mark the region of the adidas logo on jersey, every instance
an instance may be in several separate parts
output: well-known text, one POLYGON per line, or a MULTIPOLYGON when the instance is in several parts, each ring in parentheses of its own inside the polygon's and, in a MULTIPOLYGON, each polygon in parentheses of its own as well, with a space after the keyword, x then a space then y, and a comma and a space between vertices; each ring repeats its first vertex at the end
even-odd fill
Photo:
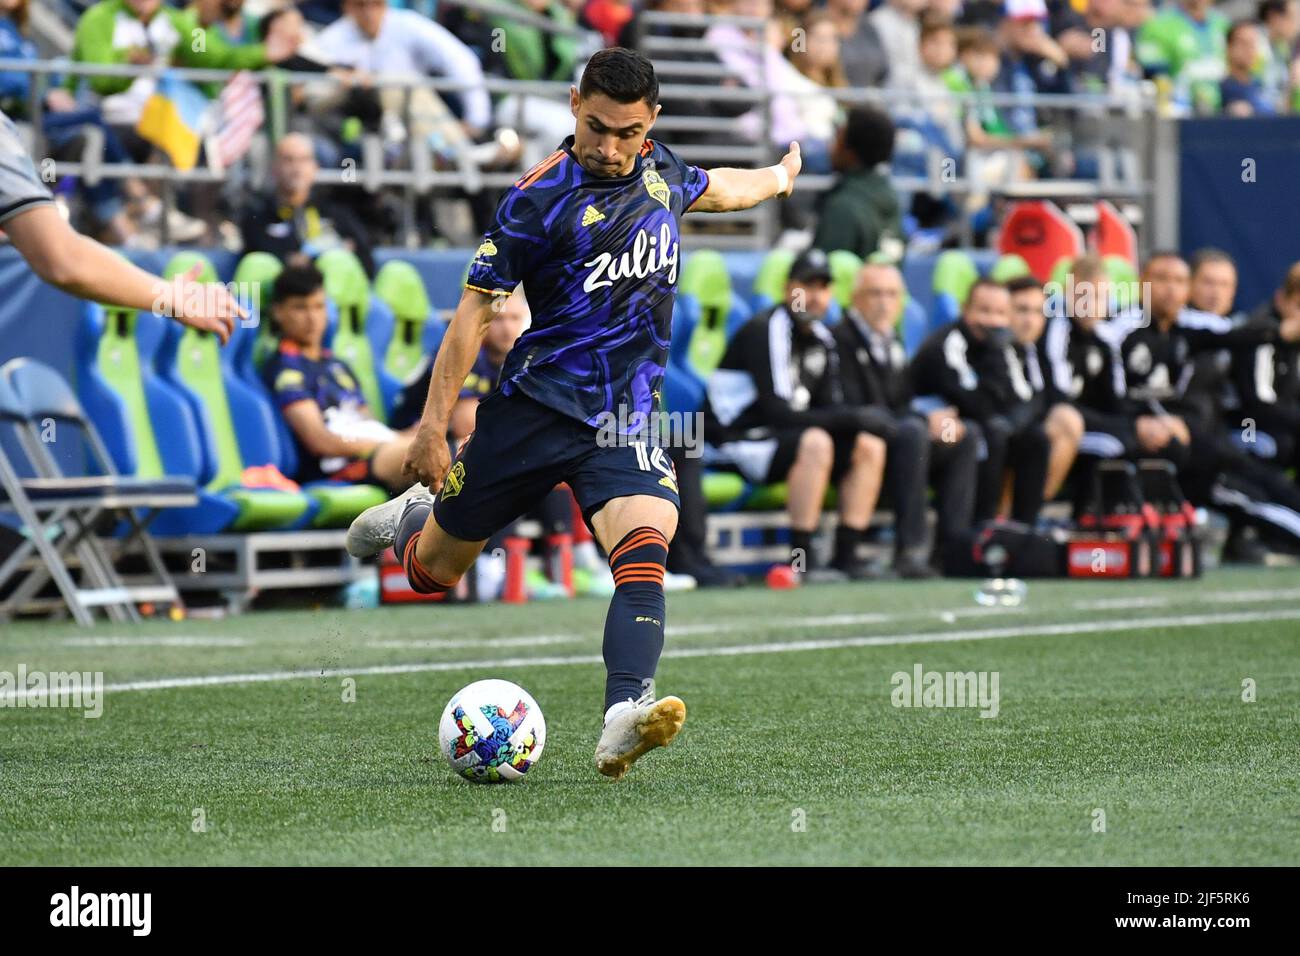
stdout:
POLYGON ((589 226, 606 218, 604 214, 595 209, 595 207, 589 204, 584 211, 581 221, 581 225, 585 227, 589 226))

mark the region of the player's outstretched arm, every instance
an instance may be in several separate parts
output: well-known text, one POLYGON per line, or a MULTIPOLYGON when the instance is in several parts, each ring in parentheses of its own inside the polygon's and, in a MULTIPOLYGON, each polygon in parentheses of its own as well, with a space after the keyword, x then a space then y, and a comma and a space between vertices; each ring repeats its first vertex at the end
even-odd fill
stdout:
POLYGON ((439 490, 451 464, 451 456, 446 437, 450 415, 479 351, 487 331, 505 299, 505 295, 494 295, 467 288, 464 292, 435 358, 423 414, 403 465, 403 472, 414 480, 424 483, 433 491, 439 490))
POLYGON ((219 284, 198 284, 199 265, 178 280, 168 282, 137 267, 104 246, 70 228, 52 205, 42 205, 14 217, 5 224, 5 231, 36 274, 49 283, 73 295, 131 309, 153 311, 176 318, 180 323, 217 334, 224 345, 237 318, 247 317, 247 311, 219 284))
POLYGON ((689 211, 724 212, 748 209, 768 199, 790 195, 802 165, 800 150, 797 142, 791 142, 789 150, 779 164, 761 169, 719 168, 708 171, 709 185, 689 211))

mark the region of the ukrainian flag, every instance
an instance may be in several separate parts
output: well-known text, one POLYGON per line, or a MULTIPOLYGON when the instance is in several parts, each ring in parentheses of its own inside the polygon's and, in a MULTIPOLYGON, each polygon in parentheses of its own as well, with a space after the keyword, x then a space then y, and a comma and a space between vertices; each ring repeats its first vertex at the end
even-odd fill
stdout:
POLYGON ((196 166, 204 134, 207 113, 211 102, 195 85, 164 73, 158 80, 155 90, 147 101, 135 131, 143 138, 167 153, 176 168, 187 172, 196 166))

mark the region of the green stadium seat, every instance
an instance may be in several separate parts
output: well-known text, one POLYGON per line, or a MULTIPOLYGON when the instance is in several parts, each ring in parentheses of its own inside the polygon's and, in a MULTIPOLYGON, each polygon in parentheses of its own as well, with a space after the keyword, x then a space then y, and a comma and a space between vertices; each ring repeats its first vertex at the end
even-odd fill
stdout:
POLYGON ((758 312, 784 300, 786 283, 795 255, 791 250, 777 249, 768 253, 763 259, 759 267, 754 281, 751 305, 754 312, 758 312))
POLYGON ((385 353, 383 365, 388 374, 405 384, 421 372, 427 356, 434 354, 445 330, 433 314, 427 291, 418 271, 412 264, 400 260, 391 260, 381 267, 374 281, 374 295, 387 305, 394 317, 394 329, 385 353))
MULTIPOLYGON (((205 487, 238 505, 239 513, 229 530, 249 531, 291 527, 314 509, 312 499, 303 492, 245 487, 242 483, 244 466, 277 463, 279 458, 272 412, 221 360, 220 343, 212 334, 170 323, 157 359, 161 376, 184 392, 192 401, 212 474, 205 487)), ((204 255, 182 251, 170 261, 162 274, 167 280, 190 269, 198 261, 205 266, 200 280, 215 281, 215 271, 204 255)))
POLYGON ((1032 274, 1029 265, 1022 256, 1014 253, 1009 253, 999 257, 990 270, 989 276, 993 281, 1001 283, 1032 274))
POLYGON ((380 385, 372 342, 366 334, 366 323, 370 309, 370 291, 369 280, 359 259, 348 250, 336 249, 323 253, 315 262, 324 277, 326 294, 338 309, 338 324, 330 347, 333 354, 345 361, 353 371, 372 414, 381 421, 387 421, 387 405, 380 385))
POLYGON ((257 334, 252 347, 254 365, 259 369, 269 355, 275 353, 278 343, 270 317, 270 302, 275 280, 283 270, 283 263, 276 256, 263 252, 253 252, 245 255, 237 264, 232 280, 240 290, 250 289, 253 293, 252 311, 257 319, 257 334))

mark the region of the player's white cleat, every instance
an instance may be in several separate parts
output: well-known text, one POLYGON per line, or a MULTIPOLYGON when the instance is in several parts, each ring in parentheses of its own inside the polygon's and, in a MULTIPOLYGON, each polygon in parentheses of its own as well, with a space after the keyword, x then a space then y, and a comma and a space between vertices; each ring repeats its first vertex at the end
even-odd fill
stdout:
POLYGON ((349 554, 357 558, 369 558, 392 546, 396 538, 399 525, 408 504, 414 501, 425 501, 432 505, 435 499, 426 485, 417 482, 399 496, 387 502, 367 509, 352 522, 347 532, 346 547, 349 554))
POLYGON ((595 753, 596 768, 601 774, 616 780, 620 779, 637 759, 650 750, 670 744, 682 728, 686 714, 685 703, 674 695, 655 701, 653 681, 647 681, 648 689, 639 699, 615 707, 622 707, 606 723, 595 753))

